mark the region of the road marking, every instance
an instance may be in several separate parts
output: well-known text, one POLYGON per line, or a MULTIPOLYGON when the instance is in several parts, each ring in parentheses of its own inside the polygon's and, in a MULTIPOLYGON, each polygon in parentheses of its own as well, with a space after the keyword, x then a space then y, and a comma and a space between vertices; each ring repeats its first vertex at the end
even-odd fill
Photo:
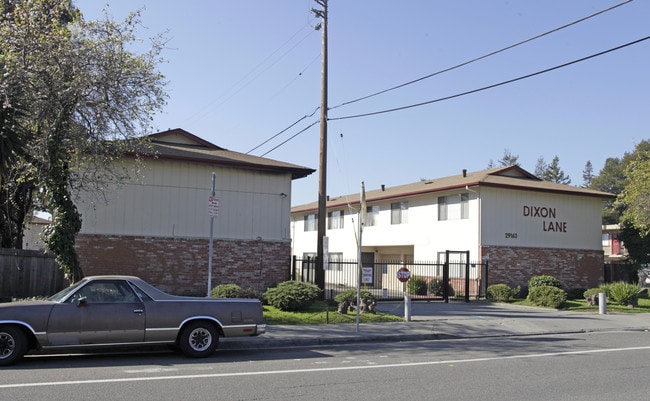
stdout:
POLYGON ((185 375, 132 378, 77 380, 50 382, 37 382, 8 384, 0 385, 0 389, 19 388, 23 387, 77 385, 90 384, 137 382, 168 380, 196 379, 272 375, 337 371, 389 368, 401 368, 408 367, 481 362, 514 359, 540 358, 554 356, 579 355, 629 351, 650 350, 650 345, 641 347, 634 347, 558 352, 519 355, 450 360, 375 365, 327 367, 311 369, 297 369, 265 371, 185 375))

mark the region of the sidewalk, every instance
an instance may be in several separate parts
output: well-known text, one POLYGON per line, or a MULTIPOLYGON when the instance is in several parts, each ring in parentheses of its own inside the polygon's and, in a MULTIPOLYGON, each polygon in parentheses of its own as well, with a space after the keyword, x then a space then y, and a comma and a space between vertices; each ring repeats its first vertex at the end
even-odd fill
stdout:
MULTIPOLYGON (((356 324, 300 325, 277 325, 267 326, 267 333, 258 337, 224 338, 220 340, 219 349, 250 349, 340 344, 356 342, 390 342, 483 337, 497 337, 605 331, 613 331, 650 330, 650 313, 620 313, 610 312, 602 315, 597 312, 571 312, 504 304, 495 304, 477 301, 468 303, 460 302, 443 303, 445 302, 411 303, 411 321, 360 324, 358 333, 356 324)), ((403 303, 399 302, 378 303, 377 309, 381 312, 404 317, 403 303)))

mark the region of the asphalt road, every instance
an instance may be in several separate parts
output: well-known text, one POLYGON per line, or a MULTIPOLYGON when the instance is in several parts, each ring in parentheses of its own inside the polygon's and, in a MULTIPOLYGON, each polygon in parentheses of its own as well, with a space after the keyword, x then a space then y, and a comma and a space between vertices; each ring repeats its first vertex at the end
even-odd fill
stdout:
POLYGON ((501 338, 427 341, 395 343, 359 343, 346 345, 241 351, 219 351, 209 359, 193 360, 168 352, 86 355, 28 356, 20 365, 0 369, 0 400, 27 400, 64 401, 83 400, 331 400, 494 400, 589 400, 648 399, 650 371, 650 332, 625 331, 501 338))

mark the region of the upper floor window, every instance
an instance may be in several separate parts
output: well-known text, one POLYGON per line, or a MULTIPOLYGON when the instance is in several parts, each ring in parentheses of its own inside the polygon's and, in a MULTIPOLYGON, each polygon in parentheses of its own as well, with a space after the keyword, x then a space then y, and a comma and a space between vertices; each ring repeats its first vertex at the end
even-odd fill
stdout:
POLYGON ((438 197, 438 221, 464 219, 469 219, 469 193, 463 193, 461 194, 438 197))
POLYGON ((380 209, 381 208, 377 205, 373 206, 368 206, 366 212, 366 216, 365 225, 368 226, 372 226, 377 225, 380 209))
POLYGON ((333 211, 328 213, 328 229, 342 229, 344 226, 344 212, 343 210, 339 210, 337 211, 333 211))
POLYGON ((444 221, 448 219, 447 217, 448 215, 447 197, 441 196, 439 197, 438 198, 438 220, 440 221, 444 221))
POLYGON ((391 224, 404 224, 408 223, 408 202, 397 202, 395 203, 391 203, 391 224))
POLYGON ((461 206, 460 214, 460 218, 463 219, 468 219, 469 217, 469 194, 467 193, 463 193, 461 194, 460 195, 460 208, 461 206))
POLYGON ((315 214, 312 214, 304 216, 304 230, 305 232, 310 231, 316 231, 317 229, 317 215, 315 214))

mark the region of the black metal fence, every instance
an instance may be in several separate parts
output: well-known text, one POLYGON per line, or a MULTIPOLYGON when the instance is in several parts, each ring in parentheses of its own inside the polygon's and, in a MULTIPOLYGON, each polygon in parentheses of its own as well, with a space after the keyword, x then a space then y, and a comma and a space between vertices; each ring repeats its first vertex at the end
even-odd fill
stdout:
MULTIPOLYGON (((488 263, 478 263, 462 261, 452 261, 445 263, 401 261, 383 261, 371 263, 364 262, 360 270, 357 260, 329 260, 325 272, 325 299, 332 299, 338 294, 344 291, 357 288, 357 284, 361 279, 361 288, 370 292, 379 300, 391 300, 402 299, 408 292, 413 300, 468 301, 486 298, 488 263), (410 273, 410 279, 406 282, 401 282, 398 278, 398 271, 405 267, 410 273)), ((315 278, 316 258, 310 258, 302 259, 294 256, 292 266, 292 279, 313 283, 315 278)))

